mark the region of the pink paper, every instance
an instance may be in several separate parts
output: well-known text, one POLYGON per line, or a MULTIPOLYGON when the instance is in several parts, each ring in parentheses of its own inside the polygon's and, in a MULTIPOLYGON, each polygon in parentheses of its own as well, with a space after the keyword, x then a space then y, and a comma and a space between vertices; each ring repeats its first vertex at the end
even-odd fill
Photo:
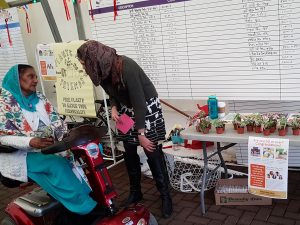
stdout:
POLYGON ((124 114, 123 114, 119 117, 119 121, 116 124, 116 128, 122 132, 124 134, 125 134, 133 127, 134 123, 134 122, 128 115, 124 114))

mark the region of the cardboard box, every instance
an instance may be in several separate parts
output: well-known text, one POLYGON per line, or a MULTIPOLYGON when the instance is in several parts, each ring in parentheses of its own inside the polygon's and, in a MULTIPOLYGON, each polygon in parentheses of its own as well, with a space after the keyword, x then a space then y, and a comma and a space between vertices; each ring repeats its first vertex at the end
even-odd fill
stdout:
POLYGON ((272 199, 270 198, 263 197, 246 193, 216 193, 219 188, 219 187, 226 186, 235 186, 248 187, 248 179, 246 178, 240 178, 238 179, 222 179, 218 180, 215 190, 215 197, 216 205, 272 205, 272 199))

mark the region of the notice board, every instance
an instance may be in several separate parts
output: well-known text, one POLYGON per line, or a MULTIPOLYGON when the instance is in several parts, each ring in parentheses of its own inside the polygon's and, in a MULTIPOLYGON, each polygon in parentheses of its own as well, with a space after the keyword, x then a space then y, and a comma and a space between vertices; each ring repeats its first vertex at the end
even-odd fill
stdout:
POLYGON ((117 0, 117 15, 114 21, 114 11, 113 0, 92 0, 91 20, 91 27, 93 38, 116 49, 119 54, 131 57, 141 66, 154 83, 161 98, 188 99, 207 99, 208 95, 214 94, 224 100, 300 100, 300 0, 214 0, 210 1, 192 0, 117 0))
POLYGON ((7 9, 0 9, 0 84, 2 84, 2 80, 3 78, 10 68, 16 64, 28 64, 22 36, 19 21, 17 8, 11 8, 7 9))

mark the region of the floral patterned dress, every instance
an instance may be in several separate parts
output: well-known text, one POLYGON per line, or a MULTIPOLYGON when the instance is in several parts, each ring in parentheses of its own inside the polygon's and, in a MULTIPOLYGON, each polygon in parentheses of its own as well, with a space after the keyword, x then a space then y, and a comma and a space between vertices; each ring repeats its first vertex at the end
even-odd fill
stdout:
MULTIPOLYGON (((11 135, 15 136, 36 137, 40 137, 40 131, 33 131, 28 122, 25 118, 23 114, 19 104, 10 92, 2 88, 0 96, 0 135, 4 136, 11 135)), ((27 169, 26 160, 27 152, 34 151, 33 149, 29 149, 25 150, 20 150, 14 153, 0 153, 0 171, 2 175, 12 179, 23 181, 27 181, 27 169)), ((63 121, 62 121, 52 105, 45 96, 38 92, 37 93, 39 99, 44 103, 45 109, 49 117, 50 121, 50 125, 47 129, 51 131, 56 138, 60 140, 63 136, 67 129, 67 128, 63 121)))

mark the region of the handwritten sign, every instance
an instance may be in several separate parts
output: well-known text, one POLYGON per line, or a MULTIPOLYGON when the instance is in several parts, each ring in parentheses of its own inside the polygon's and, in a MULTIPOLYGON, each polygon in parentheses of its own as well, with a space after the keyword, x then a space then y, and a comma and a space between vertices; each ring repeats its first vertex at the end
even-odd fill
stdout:
POLYGON ((76 57, 77 50, 85 41, 75 41, 67 43, 59 43, 53 44, 56 72, 57 79, 56 86, 58 109, 58 113, 65 115, 71 115, 87 117, 96 117, 95 109, 94 96, 93 85, 90 79, 85 72, 82 67, 82 66, 76 57))

